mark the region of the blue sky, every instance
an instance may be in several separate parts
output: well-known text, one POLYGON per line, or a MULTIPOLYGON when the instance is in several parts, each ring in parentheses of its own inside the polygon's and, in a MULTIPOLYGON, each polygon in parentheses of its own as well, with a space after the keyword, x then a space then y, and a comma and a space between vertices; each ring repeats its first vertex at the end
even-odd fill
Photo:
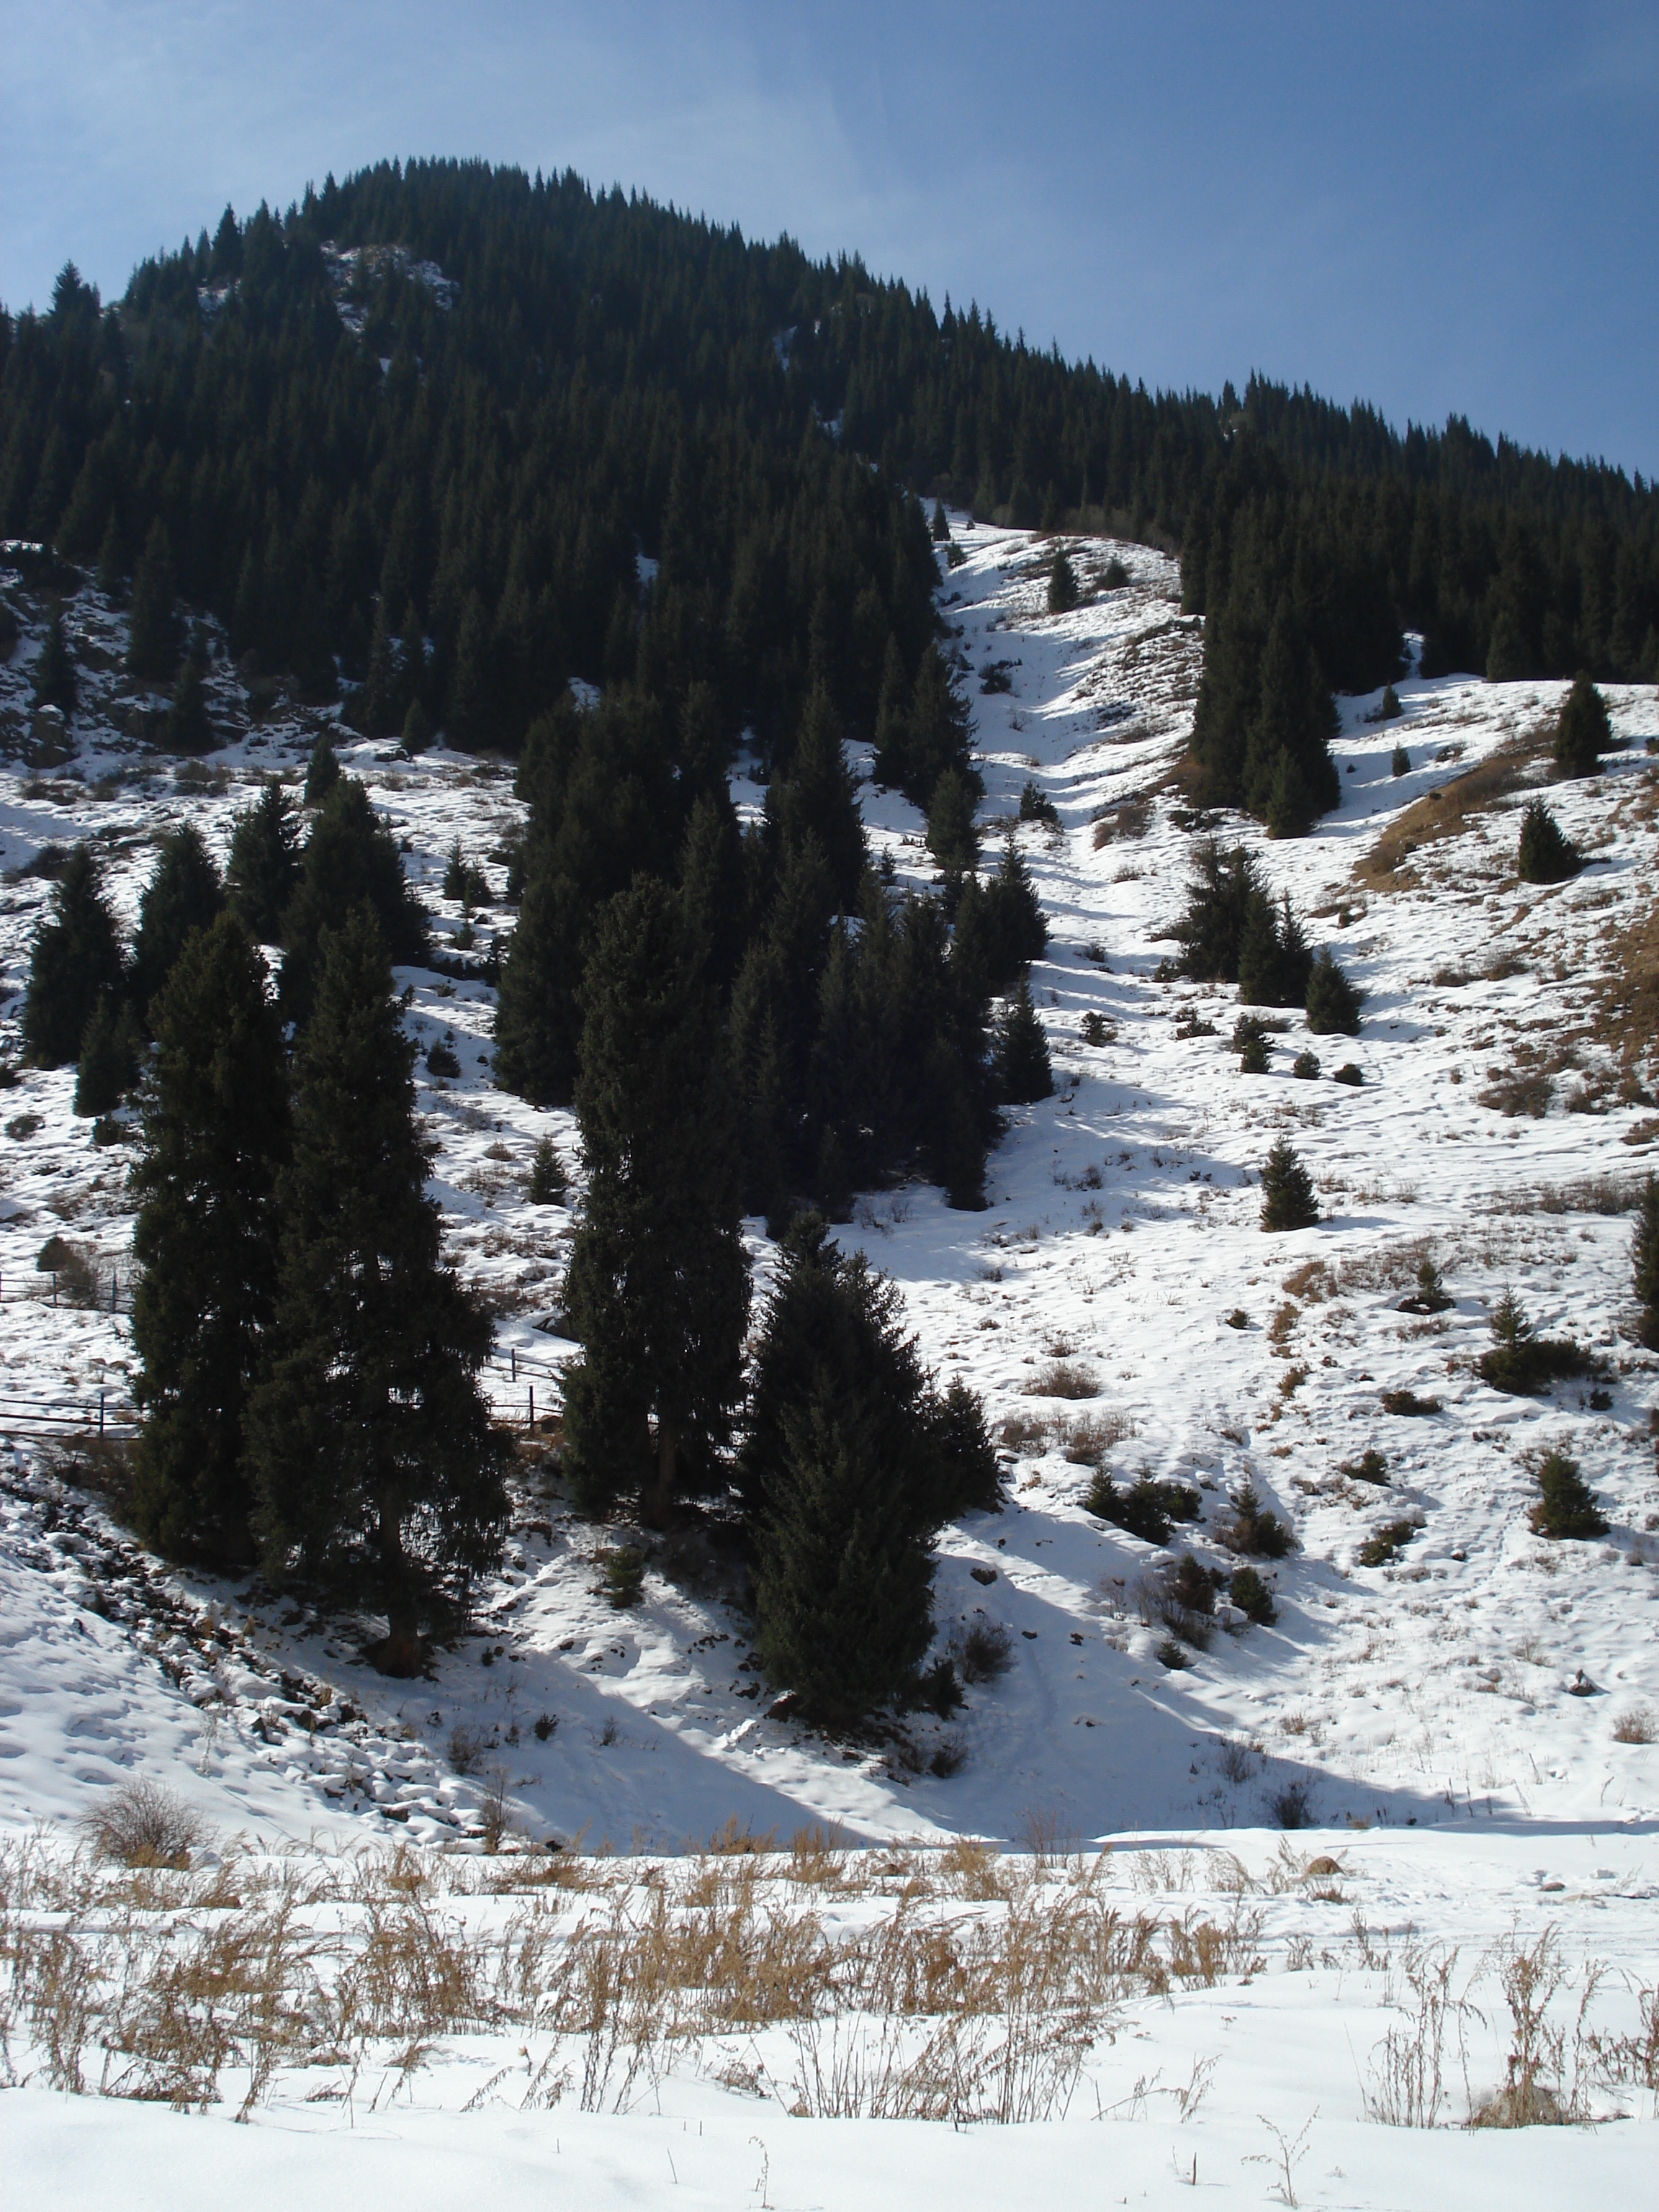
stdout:
POLYGON ((0 301, 42 304, 65 257, 114 295, 137 256, 212 225, 223 204, 285 204, 314 180, 394 153, 471 155, 619 181, 765 236, 786 228, 814 253, 856 248, 878 271, 990 307, 1002 325, 1164 386, 1214 388, 1256 368, 1340 398, 1370 398, 1396 422, 1463 411, 1486 430, 1659 475, 1659 5, 1441 0, 1435 5, 1145 0, 1139 7, 1006 0, 833 4, 554 4, 214 0, 0 0, 0 301))

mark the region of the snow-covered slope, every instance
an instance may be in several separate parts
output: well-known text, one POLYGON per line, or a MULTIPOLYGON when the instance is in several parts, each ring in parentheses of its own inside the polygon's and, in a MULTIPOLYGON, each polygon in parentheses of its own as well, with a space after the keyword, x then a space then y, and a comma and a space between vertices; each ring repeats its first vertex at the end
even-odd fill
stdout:
MULTIPOLYGON (((1655 696, 1607 691, 1621 752, 1551 801, 1592 863, 1574 883, 1541 891, 1514 879, 1516 818, 1561 687, 1404 681, 1402 720, 1371 725, 1376 699, 1343 702, 1342 805, 1307 840, 1276 845, 1237 818, 1197 823, 1176 776, 1202 650, 1170 562, 1138 546, 1078 548, 1086 586, 1115 551, 1133 579, 1060 617, 1044 612, 1046 544, 956 520, 966 556, 940 592, 984 750, 987 826, 1012 819, 1029 780, 1060 817, 1017 828, 1053 932, 1032 982, 1055 1060, 1057 1096, 1018 1113, 991 1163, 988 1212, 957 1214, 926 1187, 866 1197, 843 1235, 897 1278, 928 1361, 980 1389, 1012 1462, 1009 1509, 946 1532, 936 1586, 942 1640, 981 1621, 1008 1631, 1012 1662, 954 1718, 843 1747, 770 1717, 720 1556, 691 1540, 655 1552, 639 1606, 615 1613, 597 1591, 596 1552, 618 1537, 575 1518, 527 1438, 507 1566, 484 1594, 477 1628, 412 1687, 375 1677, 343 1623, 145 1561, 38 1441, 44 1424, 128 1414, 126 1158, 71 1114, 72 1072, 21 1072, 0 1102, 0 1823, 69 1822, 123 1774, 164 1779, 229 1839, 404 1840, 477 1850, 499 1798, 513 1837, 669 1853, 732 1822, 757 1836, 834 1822, 848 1839, 1217 1838, 1261 1860, 1287 1802, 1375 1869, 1378 1915, 1458 1941, 1561 1921, 1572 1958, 1610 1955, 1650 1987, 1659 1745, 1659 1640, 1655 1363, 1631 1335, 1628 1203, 1659 1127, 1643 1087, 1644 1010, 1626 969, 1652 910, 1655 696), (1227 1048, 1237 995, 1160 979, 1196 831, 1246 842, 1368 994, 1358 1039, 1276 1036, 1272 1073, 1246 1078, 1227 1048), (1218 1633, 1185 1670, 1165 1668, 1142 1581, 1160 1555, 1087 1514, 1076 1423, 1101 1424, 1110 1468, 1199 1484, 1205 1517, 1177 1536, 1210 1562, 1231 1492, 1247 1479, 1298 1539, 1273 1567, 1278 1622, 1218 1633), (1498 1396, 1473 1370, 1506 1283, 1540 1329, 1594 1348, 1606 1372, 1535 1400, 1498 1396), (1559 1443, 1579 1459, 1612 1523, 1599 1542, 1549 1545, 1529 1532, 1530 1455, 1559 1443), (1326 1218, 1285 1237, 1260 1230, 1255 1174, 1276 1136, 1289 1133, 1316 1176, 1326 1218), (81 1248, 96 1302, 75 1305, 35 1260, 52 1235, 81 1248), (1399 1310, 1423 1256, 1440 1265, 1455 1304, 1426 1318, 1399 1310), (1483 761, 1505 769, 1486 811, 1431 796, 1483 761), (1389 1565, 1358 1564, 1366 1534, 1392 1520, 1417 1529, 1389 1565), (1055 1362, 1082 1371, 1091 1398, 1042 1395, 1055 1362), (1387 1461, 1386 1487, 1345 1474, 1370 1449, 1387 1461), (1382 1410, 1400 1390, 1437 1402, 1414 1417, 1382 1410), (1316 1082, 1288 1072, 1310 1043, 1324 1063, 1316 1082), (1000 660, 1012 688, 981 694, 980 672, 1000 660)), ((0 720, 15 750, 0 775, 0 961, 13 1040, 29 939, 51 885, 28 871, 47 845, 94 836, 130 920, 160 830, 189 813, 221 851, 256 773, 298 773, 317 718, 276 700, 256 720, 222 663, 210 688, 234 743, 183 772, 127 735, 118 616, 84 592, 68 613, 87 677, 73 758, 53 773, 19 763, 35 629, 0 677, 0 720)), ((500 1316, 491 1388, 504 1415, 556 1406, 566 1209, 530 1206, 524 1185, 541 1134, 578 1159, 570 1116, 535 1112, 492 1085, 489 989, 412 970, 411 1030, 454 1043, 459 1079, 420 1079, 451 1250, 500 1316)), ((1258 2200, 1279 2171, 1237 2163, 1271 2145, 1255 2118, 1346 2114, 1297 2179, 1310 2202, 1423 2202, 1450 2181, 1523 2202, 1569 2201, 1576 2149, 1428 2167, 1370 2157, 1364 2195, 1329 2177, 1363 2157, 1355 2067, 1330 2059, 1329 2010, 1364 1954, 1343 1911, 1327 1973, 1206 1995, 1204 2032, 1135 2015, 1159 2050, 1090 2075, 1106 2107, 1161 2068, 1165 2087, 1218 2037, 1236 2051, 1217 2155, 1258 2200)), ((396 828, 440 939, 463 925, 437 892, 451 841, 485 864, 520 817, 507 770, 438 750, 411 762, 359 744, 343 753, 396 828)), ((526 2200, 562 2169, 505 2123, 399 2116, 398 2146, 355 2147, 339 2191, 469 2155, 477 2127, 526 2200)), ((771 2202, 886 2201, 886 2154, 846 2151, 829 2183, 811 2131, 772 2108, 771 2202)), ((159 2118, 135 2109, 94 2144, 32 2091, 0 2118, 31 2176, 77 2140, 88 2160, 143 2163, 159 2118)), ((674 2184, 757 2203, 753 2130, 703 2088, 672 2107, 718 2144, 674 2184)), ((666 2180, 666 2146, 572 2118, 586 2193, 638 2198, 666 2180)), ((933 2185, 972 2203, 1018 2193, 1022 2168, 928 2142, 933 2185)), ((1186 2148, 1110 2121, 1123 2193, 1158 2192, 1186 2148)), ((904 878, 928 873, 915 811, 868 788, 866 821, 904 878)), ((1053 2184, 1093 2187, 1102 2136, 1069 2134, 1053 2184)), ((1614 2183, 1646 2130, 1598 2142, 1596 2173, 1614 2183)), ((1315 1937, 1304 1915, 1268 1961, 1315 1937)), ((231 2175, 240 2138, 202 2155, 231 2175)), ((760 1285, 772 1255, 750 1224, 760 1285)))
MULTIPOLYGON (((525 1830, 670 1844, 736 1816, 758 1832, 829 1817, 856 1833, 1018 1833, 1031 1816, 1083 1836, 1150 1825, 1249 1822, 1287 1782, 1308 1784, 1315 1817, 1398 1820, 1650 1812, 1659 1789, 1652 1748, 1612 1741, 1615 1714, 1659 1699, 1658 1589, 1643 1537, 1659 1503, 1649 1422, 1653 1363, 1628 1339, 1628 1197, 1656 1130, 1650 1108, 1618 1103, 1621 1017, 1607 982, 1617 933, 1646 916, 1653 855, 1650 694, 1609 696, 1624 751, 1554 803, 1594 862, 1575 883, 1546 891, 1516 884, 1510 863, 1518 798, 1410 857, 1401 889, 1358 873, 1380 831, 1428 793, 1547 722, 1559 687, 1404 683, 1402 721, 1369 726, 1370 700, 1345 702, 1342 807, 1308 840, 1278 845, 1229 820, 1368 993, 1360 1038, 1320 1038, 1321 1080, 1289 1077, 1301 1024, 1278 1039, 1270 1076, 1243 1077, 1227 1048, 1236 996, 1158 980, 1193 845, 1193 819, 1172 777, 1196 682, 1200 636, 1180 614, 1173 564, 1123 547, 1134 580, 1057 618, 1043 613, 1043 547, 1018 534, 958 527, 968 554, 941 597, 977 715, 991 824, 1011 817, 1028 779, 1054 803, 1060 828, 1018 830, 1053 931, 1034 980, 1060 1079, 1054 1099, 1020 1112, 991 1163, 989 1212, 957 1214, 921 1186, 861 1200, 850 1237, 901 1282, 928 1360, 984 1392, 994 1427, 1017 1424, 1011 1508, 948 1533, 938 1580, 942 1636, 980 1616, 1012 1632, 1015 1663, 945 1730, 847 1752, 769 1717, 714 1558, 660 1554, 637 1610, 617 1615, 593 1591, 592 1553, 611 1536, 578 1522, 528 1462, 507 1570, 486 1595, 479 1638, 444 1656, 416 1696, 356 1665, 338 1629, 175 1578, 259 1649, 422 1747, 404 1799, 444 1826, 437 1784, 457 1725, 495 1747, 525 1830), (1220 1636, 1186 1673, 1165 1672, 1135 1592, 1155 1553, 1082 1510, 1090 1470, 1063 1455, 1075 1421, 1106 1423, 1112 1470, 1201 1483, 1206 1517, 1188 1534, 1206 1559, 1231 1490, 1246 1478, 1295 1529, 1302 1548, 1276 1568, 1279 1624, 1220 1636), (1571 1333, 1607 1356, 1607 1377, 1536 1401, 1496 1396, 1471 1370, 1505 1282, 1548 1334, 1571 1333), (1548 1546, 1528 1533, 1527 1451, 1547 1442, 1579 1456, 1613 1524, 1605 1543, 1548 1546), (1327 1217, 1316 1230, 1270 1237, 1258 1228, 1255 1171, 1283 1131, 1314 1170, 1327 1217), (1540 1048, 1570 1066, 1543 1117, 1501 1113, 1480 1095, 1540 1048), (1424 1252, 1439 1262, 1456 1304, 1426 1322, 1395 1310, 1424 1252), (1355 1564, 1371 1525, 1404 1517, 1421 1529, 1390 1568, 1355 1564), (1030 1395, 1057 1358, 1099 1393, 1072 1402, 1030 1395), (1388 1461, 1386 1488, 1341 1474, 1369 1447, 1388 1461), (1382 1413, 1388 1389, 1439 1401, 1426 1419, 1382 1413), (963 1762, 948 1778, 926 1771, 944 1732, 963 1762), (996 659, 1012 689, 981 695, 977 673, 996 659), (1364 1087, 1328 1079, 1352 1058, 1364 1087), (1565 1693, 1581 1668, 1602 1694, 1565 1693), (1082 1041, 1091 1012, 1111 1042, 1082 1041)), ((125 1148, 100 1148, 70 1111, 71 1073, 22 1072, 5 1097, 0 1264, 4 1416, 119 1406, 127 1367, 125 1148), (88 1254, 103 1310, 52 1303, 35 1256, 54 1234, 88 1254)), ((460 1078, 421 1080, 452 1249, 501 1315, 492 1387, 504 1413, 556 1402, 558 1288, 570 1216, 525 1198, 529 1155, 544 1131, 578 1158, 569 1117, 535 1113, 491 1085, 488 988, 413 974, 415 1034, 453 1039, 460 1078)), ((276 709, 252 726, 222 672, 220 711, 245 732, 202 772, 181 772, 111 728, 120 620, 84 593, 70 615, 94 672, 69 774, 4 776, 0 957, 15 995, 49 884, 17 872, 50 843, 94 836, 122 910, 133 914, 158 830, 188 812, 222 848, 252 773, 296 768, 313 719, 276 709)), ((441 939, 462 918, 435 894, 451 841, 487 862, 518 817, 506 772, 437 751, 411 763, 365 744, 346 753, 399 835, 441 939)), ((185 1694, 228 1690, 209 1771, 244 1756, 256 1699, 198 1652, 185 1694)), ((927 868, 914 810, 870 787, 866 815, 903 873, 927 868)), ((14 1818, 70 1806, 30 1759, 0 1763, 14 1818)), ((14 1497, 7 1572, 37 1557, 39 1507, 14 1497)), ((380 1754, 320 1753, 313 1735, 296 1771, 368 1771, 380 1754)), ((28 645, 0 678, 15 727, 27 681, 28 645)), ((38 1699, 8 1695, 7 1736, 30 1729, 38 1699)), ((40 1453, 20 1443, 14 1487, 40 1481, 40 1453)), ((310 1817, 363 1801, 331 1785, 310 1817)))

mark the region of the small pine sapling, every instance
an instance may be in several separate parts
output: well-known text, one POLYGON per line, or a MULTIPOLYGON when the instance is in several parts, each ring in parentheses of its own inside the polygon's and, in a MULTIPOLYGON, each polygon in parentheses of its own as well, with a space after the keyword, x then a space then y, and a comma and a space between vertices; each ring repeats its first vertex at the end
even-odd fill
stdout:
POLYGON ((527 1194, 530 1203, 539 1206, 552 1205, 562 1200, 568 1188, 568 1180, 563 1165, 551 1138, 544 1135, 538 1141, 531 1168, 527 1194))
POLYGON ((1262 1204, 1260 1217, 1263 1229, 1271 1231, 1291 1231, 1316 1225, 1320 1217, 1311 1177, 1288 1140, 1281 1138, 1274 1144, 1261 1170, 1262 1204))
POLYGON ((1537 1466, 1536 1477, 1540 1494, 1528 1516, 1534 1533, 1552 1540, 1584 1540, 1605 1534, 1609 1523, 1598 1508, 1594 1494, 1583 1480, 1578 1462, 1558 1447, 1546 1452, 1537 1466))
POLYGON ((1553 763, 1558 775, 1567 779, 1594 775, 1599 772, 1599 755, 1613 749, 1611 726, 1605 702, 1588 674, 1581 672, 1577 678, 1559 712, 1553 748, 1553 763))
POLYGON ((1218 1533, 1220 1540, 1236 1553, 1275 1559, 1285 1557, 1295 1545, 1290 1530, 1276 1515, 1264 1506, 1253 1486, 1247 1481, 1233 1497, 1233 1517, 1218 1533))
POLYGON ((1448 1310, 1455 1302, 1444 1289, 1441 1271, 1435 1262, 1425 1255, 1419 1264, 1415 1275, 1417 1289, 1401 1301, 1399 1310, 1417 1315, 1434 1315, 1448 1310))
POLYGON ((1079 604, 1079 593, 1076 574, 1066 551, 1061 547, 1056 550, 1050 571, 1048 591, 1048 611, 1052 614, 1062 614, 1074 610, 1079 604))
POLYGON ((1546 885, 1569 880, 1578 873, 1583 864, 1582 854, 1565 836, 1553 813, 1540 799, 1533 799, 1524 810, 1517 850, 1517 874, 1522 882, 1546 885))
POLYGON ((1393 749, 1390 765, 1392 776, 1400 779, 1410 772, 1411 765, 1410 757, 1407 748, 1401 744, 1397 743, 1393 749))
POLYGON ((1316 1080, 1321 1073, 1321 1063, 1317 1055, 1310 1049, 1305 1049, 1297 1055, 1292 1064, 1292 1076, 1298 1079, 1316 1080))
POLYGON ((325 726, 319 731, 308 762, 303 789, 303 803, 308 808, 319 807, 339 781, 343 771, 325 726))
POLYGON ((1005 1103, 1020 1104, 1035 1103, 1053 1095, 1054 1081, 1048 1045, 1026 982, 1022 980, 997 1027, 994 1057, 998 1098, 1005 1103))
POLYGON ((1322 949, 1314 959, 1306 989, 1306 1013, 1309 1029, 1314 1034, 1345 1034, 1356 1036, 1359 1032, 1362 994, 1355 988, 1327 947, 1322 949))
POLYGON ((1229 1599, 1253 1624, 1272 1626, 1278 1618, 1271 1588, 1255 1567, 1247 1565, 1237 1568, 1231 1575, 1228 1588, 1229 1599))

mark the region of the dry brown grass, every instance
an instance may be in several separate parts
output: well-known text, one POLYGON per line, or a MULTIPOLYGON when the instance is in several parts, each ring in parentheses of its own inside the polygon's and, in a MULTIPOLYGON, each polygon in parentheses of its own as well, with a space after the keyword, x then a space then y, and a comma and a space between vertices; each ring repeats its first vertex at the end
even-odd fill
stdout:
POLYGON ((1358 880, 1369 888, 1381 892, 1407 888, 1419 880, 1419 873, 1407 864, 1422 848, 1462 835, 1480 817, 1490 812, 1523 785, 1530 765, 1542 757, 1550 744, 1550 729, 1544 724, 1506 743, 1475 766, 1407 808, 1381 835, 1354 871, 1358 880))
MULTIPOLYGON (((698 2066, 703 2039, 787 2027, 795 2069, 786 2100, 793 2112, 1015 2123, 1063 2113, 1087 2054, 1122 2002, 1258 1971, 1261 1915, 1245 1907, 1242 1877, 1224 1911, 1133 1909, 1105 1893, 1105 1862, 1053 1848, 1019 1862, 967 1839, 940 1850, 854 1851, 814 1829, 782 1853, 739 1831, 696 1857, 655 1865, 594 1858, 428 1862, 411 1850, 349 1861, 238 1859, 204 1875, 155 1868, 114 1872, 85 1855, 69 1860, 34 1838, 0 1846, 0 2046, 50 2086, 201 2106, 230 2099, 245 2112, 272 2094, 345 2098, 360 2078, 407 2084, 442 2039, 487 2035, 521 2046, 513 2100, 532 2111, 570 2097, 586 2111, 626 2109, 675 2062, 698 2066), (873 1920, 826 1919, 804 1888, 887 1899, 873 1920)), ((498 2095, 504 2069, 471 2100, 498 2095)))

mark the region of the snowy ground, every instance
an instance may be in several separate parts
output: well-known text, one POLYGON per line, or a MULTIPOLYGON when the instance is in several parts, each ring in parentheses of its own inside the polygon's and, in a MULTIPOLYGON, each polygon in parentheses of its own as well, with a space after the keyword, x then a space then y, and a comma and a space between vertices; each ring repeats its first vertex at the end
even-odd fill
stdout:
MULTIPOLYGON (((1637 1013, 1618 984, 1623 935, 1648 921, 1654 870, 1654 694, 1608 691, 1623 752, 1551 801, 1594 861, 1576 883, 1540 892, 1513 878, 1518 793, 1417 843, 1392 878, 1362 865, 1405 811, 1504 747, 1535 750, 1560 686, 1402 682, 1403 721, 1370 726, 1375 699, 1343 702, 1343 805, 1309 840, 1278 846, 1231 817, 1213 826, 1249 843, 1369 994, 1358 1040, 1279 1036, 1270 1076, 1244 1078, 1227 1048, 1237 995, 1159 981, 1194 835, 1175 771, 1202 648, 1167 560, 1121 546, 1133 580, 1059 618, 1044 613, 1043 545, 957 521, 967 557, 940 592, 984 749, 988 823, 1012 816, 1028 778, 1054 801, 1061 829, 1019 830, 1054 934, 1034 981, 1060 1080, 1055 1099, 1018 1113, 991 1163, 989 1212, 954 1214, 923 1187, 866 1199, 849 1237, 900 1280, 927 1358, 983 1391, 994 1428, 1018 1423, 1009 1510, 946 1532, 937 1585, 942 1638, 980 1615, 1010 1630, 1014 1663, 952 1721, 843 1748, 769 1717, 721 1557, 691 1540, 656 1554, 640 1607, 616 1614, 596 1592, 595 1553, 620 1535, 575 1520, 527 1440, 508 1561, 466 1640, 415 1688, 384 1683, 357 1658, 358 1627, 155 1565, 57 1476, 43 1427, 128 1413, 126 1154, 71 1115, 72 1072, 21 1072, 0 1099, 0 1825, 69 1824, 115 1781, 146 1773, 186 1796, 228 1849, 404 1840, 477 1852, 499 1800, 514 1837, 671 1853, 732 1821, 757 1836, 833 1822, 847 1839, 1156 1840, 1269 1863, 1273 1803, 1300 1789, 1320 1834, 1295 1842, 1363 1871, 1340 1906, 1279 1904, 1263 1972, 1142 2008, 1091 2055, 1065 2130, 929 2130, 787 2118, 690 2074, 633 2121, 564 2109, 556 2127, 463 2104, 424 2073, 388 2121, 295 2102, 254 2136, 204 2122, 177 2156, 258 2201, 295 2186, 426 2200, 483 2144, 507 2203, 569 2171, 585 2201, 640 2201, 667 2185, 724 2203, 885 2203, 926 2159, 930 2196, 1007 2199, 1039 2155, 1056 2189, 1098 2188, 1105 2127, 1109 2197, 1169 2195, 1194 2130, 1200 2179, 1267 2201, 1279 2169, 1241 2163, 1320 2109, 1291 2189, 1307 2203, 1423 2203, 1446 2189, 1539 2203, 1634 2177, 1649 2130, 1449 2139, 1376 2128, 1361 2094, 1386 1987, 1351 1918, 1480 1952, 1511 1928, 1526 1945, 1554 1923, 1575 1976, 1591 1958, 1652 1989, 1659 1745, 1616 1740, 1615 1721, 1659 1708, 1655 1362, 1630 1337, 1627 1199, 1659 1127, 1621 1057, 1637 1013), (1157 1554, 1087 1516, 1065 1424, 1105 1419, 1116 1474, 1180 1475, 1202 1486, 1205 1522, 1179 1534, 1208 1562, 1230 1492, 1246 1477, 1297 1532, 1299 1550, 1275 1567, 1278 1624, 1219 1635, 1186 1671, 1165 1671, 1136 1589, 1157 1554), (1535 1401, 1497 1396, 1473 1372, 1505 1282, 1540 1328, 1598 1350, 1607 1374, 1535 1401), (1613 1524, 1601 1542, 1550 1546, 1528 1532, 1529 1453, 1559 1442, 1580 1460, 1613 1524), (1270 1238, 1257 1227, 1256 1170, 1283 1133, 1315 1171, 1327 1217, 1316 1230, 1270 1238), (1214 2094, 1184 2128, 1157 2098, 1096 2120, 1158 2072, 1167 2088, 1214 2048, 1214 2094), (52 1235, 81 1249, 95 1304, 35 1268, 52 1235), (1426 1252, 1456 1302, 1426 1321, 1398 1310, 1426 1252), (1366 1532, 1398 1518, 1419 1528, 1390 1567, 1356 1563, 1366 1532), (1032 1395, 1057 1358, 1098 1385, 1087 1401, 1032 1395), (1519 1074, 1544 1114, 1481 1103, 1519 1074), (1387 1458, 1386 1489, 1342 1474, 1369 1447, 1387 1458), (1418 1419, 1382 1411, 1397 1389, 1439 1401, 1418 1419), (1290 1059, 1312 1042, 1324 1074, 1294 1081, 1290 1059), (980 672, 999 659, 1012 688, 981 695, 980 672), (944 1736, 958 1771, 929 1771, 944 1736)), ((188 812, 222 852, 256 774, 299 772, 316 718, 213 680, 232 744, 182 772, 139 742, 117 617, 85 592, 68 612, 87 678, 68 761, 25 766, 32 633, 0 677, 0 1030, 14 1039, 29 939, 51 885, 27 871, 46 846, 94 836, 130 921, 161 830, 188 812)), ((493 1088, 488 988, 412 971, 414 1032, 453 1042, 460 1077, 420 1080, 453 1255, 500 1316, 491 1386, 504 1415, 556 1405, 559 1288, 572 1217, 525 1198, 531 1153, 544 1132, 576 1164, 574 1127, 493 1088)), ((438 751, 410 763, 364 744, 345 753, 397 830, 441 940, 464 923, 437 892, 453 838, 485 866, 519 816, 507 771, 438 751)), ((184 2124, 149 2108, 64 2102, 33 2086, 0 2103, 17 2199, 80 2201, 184 2124)), ((866 820, 904 874, 927 870, 915 810, 868 789, 866 820)), ((1474 2095, 1500 2080, 1504 2008, 1491 1979, 1474 2095)), ((512 925, 495 907, 471 950, 512 925)), ((1114 548, 1085 547, 1085 584, 1114 548)))

